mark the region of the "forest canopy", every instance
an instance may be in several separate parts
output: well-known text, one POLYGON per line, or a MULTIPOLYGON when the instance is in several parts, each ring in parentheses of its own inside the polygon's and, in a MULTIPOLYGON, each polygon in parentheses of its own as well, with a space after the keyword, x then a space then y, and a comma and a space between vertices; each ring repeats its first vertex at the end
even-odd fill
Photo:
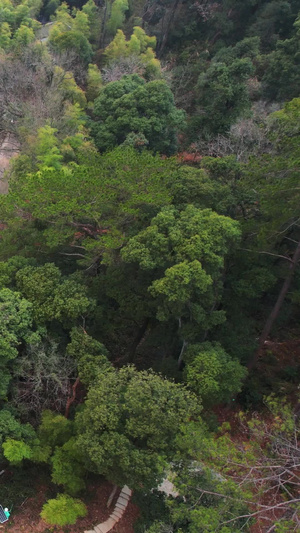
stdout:
POLYGON ((20 509, 34 501, 31 526, 39 531, 72 526, 73 533, 93 528, 93 509, 101 505, 101 517, 107 514, 106 502, 95 500, 108 498, 108 508, 125 485, 131 520, 118 510, 116 516, 127 524, 129 533, 174 533, 297 532, 300 527, 299 471, 300 283, 299 183, 300 83, 300 0, 68 0, 0 0, 0 505, 14 509, 7 526, 18 532, 27 527, 20 509))

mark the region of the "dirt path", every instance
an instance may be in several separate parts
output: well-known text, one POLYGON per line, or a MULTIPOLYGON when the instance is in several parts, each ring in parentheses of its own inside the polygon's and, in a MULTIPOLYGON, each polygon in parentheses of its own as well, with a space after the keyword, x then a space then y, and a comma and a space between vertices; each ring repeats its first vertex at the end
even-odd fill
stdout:
POLYGON ((0 194, 6 194, 8 191, 8 182, 4 175, 5 170, 8 168, 10 159, 15 155, 17 155, 19 151, 19 144, 16 138, 13 134, 9 133, 0 141, 0 194))

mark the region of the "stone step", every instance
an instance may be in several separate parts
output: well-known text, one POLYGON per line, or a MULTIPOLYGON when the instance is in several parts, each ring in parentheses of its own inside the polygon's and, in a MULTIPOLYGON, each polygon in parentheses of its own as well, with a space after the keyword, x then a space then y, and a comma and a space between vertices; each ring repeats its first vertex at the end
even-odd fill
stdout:
POLYGON ((100 524, 102 532, 104 533, 108 533, 109 530, 113 528, 117 521, 113 518, 109 518, 107 521, 101 524, 100 524))
POLYGON ((112 518, 116 516, 116 517, 121 518, 124 513, 124 511, 119 509, 117 509, 115 508, 111 516, 112 518))
POLYGON ((128 494, 126 495, 131 496, 132 492, 132 491, 129 487, 125 485, 122 489, 121 491, 121 495, 122 493, 124 494, 128 494))
MULTIPOLYGON (((101 526, 102 526, 101 531, 104 533, 108 533, 113 526, 111 527, 106 526, 105 523, 102 523, 101 526)), ((95 529, 94 532, 95 533, 95 529)))
POLYGON ((118 503, 117 501, 115 508, 117 508, 121 510, 125 511, 125 510, 127 507, 127 505, 122 504, 124 503, 118 503))
POLYGON ((115 524, 117 524, 120 520, 122 518, 113 514, 112 516, 111 514, 111 518, 115 520, 115 524))
MULTIPOLYGON (((113 526, 111 527, 105 525, 107 524, 103 523, 100 525, 102 526, 101 529, 102 533, 108 533, 113 526)), ((95 529, 94 532, 95 533, 95 529)))
POLYGON ((94 527, 94 533, 104 533, 102 529, 101 524, 100 524, 94 527))
POLYGON ((126 507, 127 505, 129 500, 124 498, 120 496, 119 497, 116 503, 119 503, 117 504, 123 503, 126 507))

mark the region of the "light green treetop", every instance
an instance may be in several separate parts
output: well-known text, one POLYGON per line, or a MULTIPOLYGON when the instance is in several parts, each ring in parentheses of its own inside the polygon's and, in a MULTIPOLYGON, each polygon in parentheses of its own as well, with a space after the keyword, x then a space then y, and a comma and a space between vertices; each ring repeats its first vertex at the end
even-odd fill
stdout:
POLYGON ((161 69, 159 60, 155 57, 156 40, 155 36, 151 37, 147 35, 145 31, 140 26, 135 26, 132 34, 129 40, 127 40, 122 30, 118 29, 114 38, 106 48, 105 53, 109 65, 112 63, 120 62, 126 58, 134 58, 139 66, 139 70, 143 72, 146 78, 161 78, 161 69))
POLYGON ((173 207, 166 207, 153 219, 150 226, 131 239, 122 251, 122 256, 125 261, 138 263, 141 268, 153 271, 154 279, 148 290, 157 301, 157 317, 163 321, 172 318, 184 318, 189 322, 196 322, 205 330, 223 321, 224 317, 222 311, 214 311, 216 303, 219 299, 222 288, 221 278, 226 254, 239 240, 240 236, 239 224, 228 217, 221 216, 208 209, 200 210, 189 204, 183 211, 178 211, 173 207))

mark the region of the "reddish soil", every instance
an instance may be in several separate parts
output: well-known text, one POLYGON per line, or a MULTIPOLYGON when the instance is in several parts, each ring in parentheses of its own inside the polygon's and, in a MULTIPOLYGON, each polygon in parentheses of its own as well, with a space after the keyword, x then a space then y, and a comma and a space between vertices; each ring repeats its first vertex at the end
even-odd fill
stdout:
MULTIPOLYGON (((257 371, 271 378, 275 378, 283 372, 281 371, 288 367, 293 368, 297 368, 300 363, 300 339, 294 339, 283 342, 279 342, 267 340, 265 343, 264 349, 260 351, 259 359, 256 370, 257 371)), ((291 403, 294 403, 293 394, 290 398, 291 403)), ((284 392, 289 396, 289 387, 284 392)), ((291 390, 296 389, 296 387, 292 385, 290 388, 291 390)))
MULTIPOLYGON (((11 519, 4 525, 0 526, 0 533, 9 533, 82 533, 86 530, 90 530, 96 525, 106 520, 113 510, 115 500, 108 511, 106 503, 112 489, 112 485, 104 480, 97 485, 92 485, 88 486, 89 497, 85 501, 88 511, 87 517, 78 520, 74 526, 67 526, 63 528, 49 526, 40 518, 40 514, 42 507, 46 500, 45 493, 48 487, 42 486, 37 488, 36 496, 28 499, 17 509, 13 511, 11 519)), ((113 529, 111 533, 134 533, 133 525, 139 514, 138 508, 130 502, 123 516, 119 522, 113 529)))
MULTIPOLYGON (((280 509, 269 511, 265 514, 268 519, 259 518, 250 528, 250 533, 266 533, 274 523, 278 520, 283 516, 283 512, 280 509)), ((271 498, 266 494, 265 497, 261 498, 259 503, 265 505, 274 505, 283 501, 279 494, 276 498, 271 498)), ((252 510, 255 511, 255 509, 252 510)))

